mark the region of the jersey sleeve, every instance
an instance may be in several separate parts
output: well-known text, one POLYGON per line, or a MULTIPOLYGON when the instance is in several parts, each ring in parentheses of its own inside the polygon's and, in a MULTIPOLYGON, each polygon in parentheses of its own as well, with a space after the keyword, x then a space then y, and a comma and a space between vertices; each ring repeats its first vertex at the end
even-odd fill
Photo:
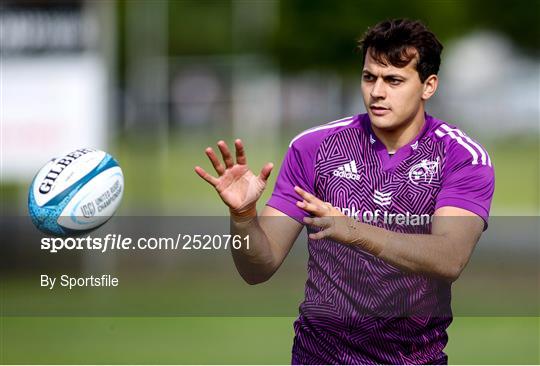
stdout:
POLYGON ((486 158, 481 159, 471 155, 469 151, 457 148, 453 152, 449 153, 442 177, 442 187, 440 192, 437 197, 436 209, 446 206, 458 207, 469 211, 481 217, 484 221, 484 230, 487 228, 491 203, 494 191, 495 183, 494 170, 488 155, 482 147, 476 145, 481 149, 486 158))
POLYGON ((296 206, 296 202, 302 198, 293 190, 296 185, 308 192, 314 194, 314 153, 311 152, 309 146, 305 146, 300 143, 295 143, 291 145, 286 153, 279 172, 274 190, 267 204, 303 224, 303 218, 308 215, 305 211, 296 206))

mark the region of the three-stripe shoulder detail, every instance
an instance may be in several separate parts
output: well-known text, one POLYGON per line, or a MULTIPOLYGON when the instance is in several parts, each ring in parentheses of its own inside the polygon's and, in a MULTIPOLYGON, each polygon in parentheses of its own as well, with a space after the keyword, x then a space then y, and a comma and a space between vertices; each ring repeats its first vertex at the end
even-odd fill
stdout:
POLYGON ((463 132, 457 128, 453 128, 443 123, 435 131, 436 135, 441 138, 447 136, 454 140, 463 147, 471 154, 472 158, 472 165, 479 165, 477 164, 492 166, 491 160, 488 153, 484 148, 469 137, 463 132))
POLYGON ((304 131, 294 137, 291 141, 289 145, 290 148, 294 142, 300 138, 311 133, 318 131, 334 128, 342 126, 346 126, 354 122, 354 116, 350 116, 342 119, 337 120, 327 123, 323 125, 317 126, 304 131))

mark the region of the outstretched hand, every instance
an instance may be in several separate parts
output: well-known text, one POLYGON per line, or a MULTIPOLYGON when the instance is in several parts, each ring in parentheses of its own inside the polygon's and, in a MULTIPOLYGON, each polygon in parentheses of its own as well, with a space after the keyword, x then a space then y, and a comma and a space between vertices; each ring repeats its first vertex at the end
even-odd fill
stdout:
POLYGON ((205 152, 212 164, 218 176, 214 177, 199 166, 195 166, 195 172, 215 188, 223 202, 230 208, 231 214, 238 216, 252 216, 256 215, 256 203, 262 194, 266 186, 267 181, 273 167, 273 163, 266 163, 261 170, 259 175, 255 175, 249 168, 247 164, 247 159, 242 141, 239 139, 235 140, 236 164, 234 161, 230 151, 226 143, 221 140, 217 144, 222 156, 224 165, 222 164, 211 147, 208 147, 205 152))

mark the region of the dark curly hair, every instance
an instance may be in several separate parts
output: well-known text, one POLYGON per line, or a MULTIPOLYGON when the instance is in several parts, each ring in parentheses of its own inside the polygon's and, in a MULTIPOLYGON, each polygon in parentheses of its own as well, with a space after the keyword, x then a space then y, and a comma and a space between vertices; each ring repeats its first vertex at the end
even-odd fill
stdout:
POLYGON ((389 63, 396 67, 404 67, 413 59, 418 56, 416 68, 422 83, 431 75, 438 73, 441 60, 442 45, 433 33, 422 22, 405 19, 393 19, 383 21, 368 29, 364 35, 358 42, 358 48, 362 53, 364 62, 369 49, 370 54, 377 62, 385 65, 389 63))

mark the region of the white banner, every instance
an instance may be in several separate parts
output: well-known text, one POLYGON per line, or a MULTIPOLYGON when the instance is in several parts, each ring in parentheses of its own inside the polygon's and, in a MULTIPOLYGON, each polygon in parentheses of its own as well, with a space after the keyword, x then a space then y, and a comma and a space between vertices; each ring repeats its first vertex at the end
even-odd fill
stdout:
POLYGON ((93 147, 106 151, 107 133, 107 77, 104 60, 94 54, 78 54, 35 57, 3 57, 1 64, 1 106, 0 110, 1 134, 1 182, 29 181, 37 172, 39 168, 52 158, 81 147, 93 147))

